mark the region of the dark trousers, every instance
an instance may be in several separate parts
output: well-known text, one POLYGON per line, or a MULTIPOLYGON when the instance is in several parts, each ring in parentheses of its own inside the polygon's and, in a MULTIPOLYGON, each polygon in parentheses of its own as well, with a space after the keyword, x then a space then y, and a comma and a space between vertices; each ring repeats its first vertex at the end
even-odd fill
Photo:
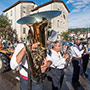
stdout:
POLYGON ((28 80, 26 80, 21 77, 20 78, 20 90, 28 90, 28 80))
POLYGON ((52 90, 60 90, 61 88, 64 76, 64 72, 63 69, 54 69, 52 73, 52 90))
POLYGON ((73 70, 72 83, 78 83, 79 82, 79 78, 80 70, 82 73, 82 59, 76 58, 72 58, 73 70))
MULTIPOLYGON (((26 80, 21 77, 20 78, 20 90, 28 90, 28 80, 26 80)), ((32 89, 30 90, 42 90, 42 84, 37 84, 33 82, 32 83, 32 89)))
POLYGON ((83 73, 87 72, 86 71, 89 59, 89 54, 85 54, 85 56, 84 54, 82 58, 83 60, 83 73))

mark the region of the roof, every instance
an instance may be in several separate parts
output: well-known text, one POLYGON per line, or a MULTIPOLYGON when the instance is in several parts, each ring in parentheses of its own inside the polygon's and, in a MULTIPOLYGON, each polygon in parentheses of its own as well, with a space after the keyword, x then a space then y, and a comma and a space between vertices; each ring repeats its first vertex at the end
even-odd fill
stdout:
POLYGON ((68 12, 71 12, 69 10, 63 1, 57 0, 55 1, 50 1, 39 6, 32 10, 33 11, 37 10, 42 7, 55 2, 62 3, 63 3, 68 12))
POLYGON ((31 3, 36 4, 32 1, 19 1, 17 2, 3 11, 4 12, 5 12, 14 7, 20 3, 24 2, 25 3, 31 3))

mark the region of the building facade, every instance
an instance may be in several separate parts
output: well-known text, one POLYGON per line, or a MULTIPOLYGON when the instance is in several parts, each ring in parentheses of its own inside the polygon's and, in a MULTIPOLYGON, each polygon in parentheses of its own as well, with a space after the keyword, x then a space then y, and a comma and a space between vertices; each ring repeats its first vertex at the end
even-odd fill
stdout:
POLYGON ((36 4, 34 2, 30 1, 19 1, 17 2, 13 5, 3 11, 4 13, 8 18, 10 20, 11 26, 14 31, 15 29, 18 36, 19 41, 20 39, 24 39, 26 36, 28 32, 28 28, 29 29, 26 25, 21 25, 17 23, 17 20, 21 18, 22 17, 26 16, 26 15, 30 14, 31 10, 35 8, 36 6, 36 4))
POLYGON ((18 37, 19 41, 21 39, 25 39, 27 36, 28 31, 29 27, 28 29, 27 25, 21 25, 17 23, 17 20, 21 18, 22 17, 26 16, 30 14, 43 11, 54 10, 60 10, 62 12, 61 15, 58 16, 52 19, 51 19, 50 23, 51 21, 51 28, 49 28, 50 30, 53 29, 58 33, 58 35, 57 39, 60 39, 60 35, 63 31, 64 32, 68 31, 68 15, 69 11, 64 2, 59 0, 55 0, 57 1, 51 1, 43 4, 39 6, 37 6, 34 2, 30 1, 19 1, 15 3, 15 4, 3 11, 6 16, 7 14, 8 19, 9 18, 11 25, 14 31, 15 30, 16 30, 18 37))

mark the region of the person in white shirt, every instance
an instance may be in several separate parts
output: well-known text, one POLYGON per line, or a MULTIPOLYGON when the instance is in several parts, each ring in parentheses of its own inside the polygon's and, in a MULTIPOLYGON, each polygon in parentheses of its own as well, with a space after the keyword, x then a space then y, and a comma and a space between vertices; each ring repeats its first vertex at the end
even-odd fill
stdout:
MULTIPOLYGON (((25 69, 25 68, 28 69, 28 65, 26 55, 26 51, 25 47, 23 43, 19 43, 15 49, 15 51, 11 59, 10 63, 11 69, 15 70, 13 69, 16 69, 19 65, 19 69, 21 70, 19 70, 20 74, 20 90, 28 90, 28 73, 25 69), (24 69, 22 66, 22 65, 25 67, 24 69)), ((32 87, 31 85, 32 89, 30 90, 42 90, 42 84, 38 84, 32 81, 32 87)), ((40 43, 38 42, 32 45, 32 51, 36 50, 34 49, 37 48, 40 43)))
POLYGON ((75 43, 72 47, 71 45, 71 54, 72 58, 73 70, 72 83, 72 85, 76 87, 80 86, 79 77, 80 71, 82 71, 82 55, 84 52, 84 50, 81 50, 79 46, 80 44, 80 40, 78 38, 76 41, 75 39, 75 43))
POLYGON ((47 64, 44 65, 46 65, 45 68, 42 69, 46 70, 50 65, 50 69, 52 70, 50 70, 52 73, 52 90, 60 90, 61 88, 64 76, 64 68, 66 63, 66 59, 70 56, 67 54, 63 57, 60 52, 61 50, 61 44, 57 41, 56 40, 53 44, 51 51, 47 56, 47 64))

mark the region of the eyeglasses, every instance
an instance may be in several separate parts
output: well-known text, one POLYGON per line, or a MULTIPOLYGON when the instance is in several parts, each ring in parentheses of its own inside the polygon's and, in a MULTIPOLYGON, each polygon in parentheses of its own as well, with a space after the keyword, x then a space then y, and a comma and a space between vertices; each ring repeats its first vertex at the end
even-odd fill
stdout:
POLYGON ((61 47, 61 45, 57 45, 57 47, 61 47))

